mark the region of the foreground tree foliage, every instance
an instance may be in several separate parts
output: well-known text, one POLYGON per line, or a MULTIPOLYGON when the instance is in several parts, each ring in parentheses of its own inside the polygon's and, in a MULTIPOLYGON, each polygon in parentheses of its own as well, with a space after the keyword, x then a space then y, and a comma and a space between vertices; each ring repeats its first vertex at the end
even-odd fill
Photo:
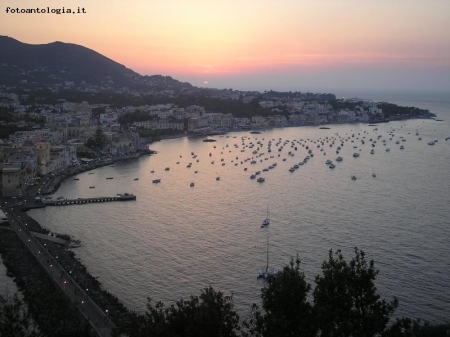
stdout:
POLYGON ((244 322, 244 326, 248 332, 247 336, 315 336, 317 331, 312 314, 312 306, 307 300, 307 295, 312 286, 305 281, 305 275, 300 270, 300 261, 297 255, 295 262, 292 257, 289 265, 284 267, 282 271, 278 272, 274 277, 270 278, 268 287, 261 290, 263 313, 255 303, 252 308, 251 318, 244 322))
POLYGON ((190 337, 212 337, 216 336, 225 337, 230 337, 239 336, 240 327, 238 314, 233 310, 234 304, 231 296, 226 296, 221 292, 217 292, 211 287, 207 287, 201 291, 200 296, 191 296, 189 301, 179 300, 175 305, 165 308, 163 302, 158 302, 154 306, 149 298, 145 315, 137 315, 132 323, 131 330, 129 334, 130 337, 158 336, 173 337, 183 336, 190 337))
POLYGON ((16 294, 11 298, 0 295, 0 336, 19 337, 38 337, 42 336, 36 329, 36 325, 22 300, 16 294))
POLYGON ((313 293, 314 304, 312 306, 307 300, 307 296, 312 286, 306 283, 304 274, 300 270, 300 261, 297 256, 296 263, 291 259, 290 265, 286 267, 269 281, 269 286, 261 291, 263 313, 255 304, 252 310, 251 318, 244 323, 249 336, 327 336, 331 337, 340 336, 344 337, 353 336, 374 336, 384 331, 389 320, 398 304, 396 297, 389 303, 379 298, 374 282, 378 272, 374 267, 374 261, 366 262, 364 253, 355 248, 355 256, 348 265, 339 249, 334 253, 330 249, 329 260, 324 262, 322 266, 322 274, 315 277, 316 286, 313 293))
POLYGON ((340 250, 329 252, 329 259, 322 264, 322 275, 316 276, 316 286, 314 292, 314 311, 322 336, 373 336, 384 331, 389 320, 398 305, 398 301, 395 297, 390 303, 380 299, 374 282, 379 271, 374 268, 374 261, 366 262, 365 253, 355 248, 355 256, 348 265, 340 250))
POLYGON ((398 300, 394 297, 390 302, 380 298, 375 283, 378 272, 374 266, 374 261, 366 261, 365 253, 355 248, 355 256, 347 263, 340 250, 334 252, 330 249, 328 259, 322 263, 322 274, 315 277, 315 289, 311 295, 311 285, 306 282, 305 275, 300 269, 301 260, 291 258, 290 263, 268 280, 268 285, 261 290, 262 306, 253 304, 249 317, 240 324, 238 315, 234 310, 232 296, 226 296, 210 287, 204 289, 199 296, 191 296, 190 300, 181 300, 166 309, 161 301, 154 305, 149 298, 146 314, 142 315, 136 314, 128 333, 129 337, 158 336, 177 337, 181 336, 194 337, 213 336, 274 337, 373 337, 377 336, 388 337, 431 337, 450 336, 450 323, 434 325, 427 322, 405 318, 398 319, 388 328, 389 321, 398 305, 398 300), (312 304, 307 299, 313 299, 312 304))

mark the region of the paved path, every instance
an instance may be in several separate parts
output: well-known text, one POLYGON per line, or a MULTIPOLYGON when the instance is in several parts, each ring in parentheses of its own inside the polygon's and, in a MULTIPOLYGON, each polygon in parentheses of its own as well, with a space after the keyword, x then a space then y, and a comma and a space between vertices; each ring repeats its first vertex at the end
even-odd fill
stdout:
POLYGON ((70 241, 64 240, 50 235, 44 234, 39 233, 30 231, 29 234, 30 234, 38 238, 39 238, 57 243, 61 245, 68 246, 70 245, 70 241))
POLYGON ((56 285, 63 290, 69 298, 81 312, 89 321, 93 329, 97 332, 99 336, 106 337, 111 337, 112 329, 116 327, 114 323, 108 318, 107 308, 101 309, 96 305, 88 295, 89 290, 81 288, 66 271, 62 268, 54 257, 46 251, 44 247, 27 228, 16 214, 9 209, 3 209, 9 218, 11 227, 44 268, 56 285))

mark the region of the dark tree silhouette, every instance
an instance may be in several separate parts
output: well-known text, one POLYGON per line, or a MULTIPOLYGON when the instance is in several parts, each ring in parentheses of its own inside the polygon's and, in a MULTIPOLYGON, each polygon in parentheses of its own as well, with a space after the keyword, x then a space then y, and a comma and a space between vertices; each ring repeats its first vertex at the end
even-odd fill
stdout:
POLYGON ((314 291, 314 311, 322 336, 373 336, 384 331, 392 314, 398 305, 398 301, 395 297, 390 303, 380 299, 374 282, 378 273, 374 266, 374 261, 366 262, 365 253, 355 248, 355 256, 348 264, 344 259, 340 250, 329 252, 329 259, 322 264, 322 275, 316 276, 316 287, 314 291))
POLYGON ((304 273, 300 271, 300 261, 297 255, 295 262, 292 257, 289 264, 270 279, 268 287, 261 290, 263 312, 261 312, 258 306, 254 304, 252 310, 251 317, 244 322, 244 326, 247 330, 249 336, 315 336, 317 331, 312 315, 312 306, 307 300, 307 295, 311 288, 310 284, 306 282, 304 273))
POLYGON ((201 291, 200 296, 191 296, 189 301, 182 300, 177 301, 175 305, 165 308, 163 302, 158 302, 154 306, 149 298, 145 315, 136 315, 133 320, 131 330, 129 334, 130 337, 159 336, 165 336, 176 337, 180 336, 193 337, 212 337, 216 336, 225 337, 237 337, 240 330, 238 314, 234 310, 234 306, 232 296, 225 296, 221 291, 216 291, 211 287, 207 287, 201 291))

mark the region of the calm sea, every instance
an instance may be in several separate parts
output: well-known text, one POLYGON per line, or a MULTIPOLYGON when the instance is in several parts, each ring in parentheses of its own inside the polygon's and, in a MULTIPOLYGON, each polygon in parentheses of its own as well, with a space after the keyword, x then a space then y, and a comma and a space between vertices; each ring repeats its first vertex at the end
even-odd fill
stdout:
POLYGON ((93 276, 97 276, 107 290, 119 297, 129 308, 144 312, 147 297, 170 304, 181 298, 186 298, 208 285, 227 293, 233 293, 237 308, 244 318, 249 312, 251 303, 259 301, 263 282, 256 279, 256 270, 266 265, 267 240, 269 239, 270 266, 280 269, 298 253, 308 280, 312 283, 330 249, 342 249, 347 259, 351 259, 355 245, 365 251, 369 259, 374 259, 380 272, 377 281, 378 289, 384 298, 398 297, 401 302, 396 314, 426 319, 435 322, 448 320, 450 310, 450 195, 449 191, 450 142, 450 104, 449 95, 354 95, 429 109, 445 121, 417 120, 390 122, 373 127, 366 124, 332 125, 329 130, 313 127, 283 128, 267 130, 259 134, 236 132, 220 137, 213 143, 184 138, 163 141, 150 145, 159 154, 121 163, 78 175, 79 180, 68 179, 55 195, 70 198, 113 195, 125 192, 137 194, 137 202, 109 203, 63 207, 50 207, 29 212, 35 219, 51 230, 72 235, 84 244, 75 251, 93 276), (314 157, 294 172, 289 172, 290 167, 302 161, 308 155, 306 146, 313 150, 314 157), (270 228, 260 229, 261 222, 266 216, 268 207, 271 220, 270 228), (266 182, 260 183, 248 177, 259 170, 266 182), (337 166, 331 170, 325 163, 328 158, 337 166), (266 172, 262 170, 275 163, 276 167, 266 172), (433 147, 426 143, 433 140, 439 140, 433 147), (337 156, 343 156, 343 162, 334 162, 337 156), (151 182, 156 178, 162 179, 159 185, 151 182), (244 160, 253 158, 258 162, 254 164, 244 160), (355 152, 361 154, 357 159, 351 155, 355 152), (344 143, 339 154, 335 151, 344 143), (269 140, 273 145, 268 153, 269 140))

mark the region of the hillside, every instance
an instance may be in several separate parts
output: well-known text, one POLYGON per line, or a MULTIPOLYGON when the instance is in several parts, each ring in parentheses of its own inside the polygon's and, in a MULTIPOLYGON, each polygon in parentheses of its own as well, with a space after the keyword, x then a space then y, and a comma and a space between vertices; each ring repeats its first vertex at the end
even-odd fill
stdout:
POLYGON ((31 86, 65 85, 70 81, 69 85, 91 85, 118 89, 124 87, 132 89, 143 89, 158 86, 166 86, 172 90, 177 88, 184 87, 190 88, 191 84, 178 82, 170 77, 160 76, 142 76, 120 64, 92 50, 79 45, 59 42, 38 45, 26 44, 6 36, 0 36, 0 85, 10 85, 15 86, 19 84, 31 86))

